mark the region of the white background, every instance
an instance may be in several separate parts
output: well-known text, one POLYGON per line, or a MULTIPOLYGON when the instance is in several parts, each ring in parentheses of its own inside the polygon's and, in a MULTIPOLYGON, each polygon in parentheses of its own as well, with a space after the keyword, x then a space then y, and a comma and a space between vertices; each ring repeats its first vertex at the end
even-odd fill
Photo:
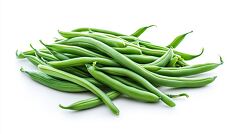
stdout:
POLYGON ((239 126, 240 115, 239 104, 240 100, 239 75, 239 49, 240 21, 239 16, 240 10, 238 0, 202 0, 198 1, 188 0, 173 0, 163 1, 157 0, 135 1, 123 0, 119 1, 103 0, 69 0, 65 1, 53 0, 41 0, 37 1, 31 0, 1 0, 0 9, 1 13, 0 20, 1 25, 0 32, 0 59, 0 133, 4 134, 23 133, 28 134, 59 133, 135 133, 183 133, 187 134, 220 133, 229 133, 233 134, 240 133, 239 126), (34 82, 18 70, 22 66, 27 69, 33 69, 33 67, 24 60, 17 60, 15 56, 16 49, 23 50, 29 49, 29 43, 33 43, 34 47, 42 47, 37 43, 40 38, 47 41, 57 36, 57 29, 68 30, 79 27, 91 27, 104 28, 129 34, 138 28, 150 24, 155 24, 158 28, 151 28, 141 37, 162 45, 166 45, 177 35, 193 30, 195 31, 186 38, 178 49, 190 53, 198 53, 203 46, 206 50, 202 57, 195 59, 190 63, 219 62, 218 55, 222 55, 226 63, 207 75, 217 75, 218 77, 215 82, 206 87, 195 89, 165 90, 170 93, 174 93, 187 92, 191 97, 187 99, 176 99, 176 108, 169 108, 161 103, 155 104, 147 104, 122 98, 113 101, 120 108, 120 115, 116 118, 104 105, 91 110, 79 112, 74 112, 63 110, 58 107, 59 103, 66 105, 78 100, 88 98, 91 94, 71 94, 63 93, 51 90, 34 82))

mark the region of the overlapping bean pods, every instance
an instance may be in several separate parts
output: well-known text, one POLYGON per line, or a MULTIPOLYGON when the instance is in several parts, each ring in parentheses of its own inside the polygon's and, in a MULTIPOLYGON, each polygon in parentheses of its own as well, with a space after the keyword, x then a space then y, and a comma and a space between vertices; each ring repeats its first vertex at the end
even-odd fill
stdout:
POLYGON ((169 107, 174 107, 176 104, 173 99, 182 96, 188 97, 187 93, 174 94, 168 94, 159 90, 161 86, 180 88, 193 88, 206 86, 215 80, 217 76, 213 76, 202 78, 196 77, 196 74, 203 73, 214 69, 223 64, 223 60, 220 56, 220 63, 206 63, 190 65, 185 60, 191 60, 202 55, 204 49, 198 54, 189 54, 175 50, 188 34, 192 33, 192 31, 177 36, 167 46, 157 45, 148 41, 139 38, 146 30, 156 25, 147 25, 139 28, 131 34, 124 34, 114 31, 96 28, 89 28, 85 27, 75 29, 69 32, 57 31, 62 37, 56 39, 51 43, 45 43, 40 40, 40 42, 45 48, 37 49, 30 45, 32 50, 21 52, 16 52, 17 57, 21 60, 25 58, 34 65, 37 66, 38 71, 31 71, 21 68, 20 70, 29 76, 34 81, 57 91, 74 93, 89 92, 96 96, 85 100, 81 100, 66 106, 61 104, 58 105, 63 109, 75 110, 79 111, 96 107, 104 103, 115 115, 119 115, 119 109, 113 104, 112 100, 119 98, 123 95, 137 101, 155 103, 161 101, 169 107), (193 75, 195 77, 184 77, 193 75))

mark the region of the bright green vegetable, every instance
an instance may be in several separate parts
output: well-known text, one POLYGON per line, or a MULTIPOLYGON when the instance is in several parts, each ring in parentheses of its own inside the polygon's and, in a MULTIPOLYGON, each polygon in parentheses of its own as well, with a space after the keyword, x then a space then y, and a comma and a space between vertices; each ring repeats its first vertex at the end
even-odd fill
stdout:
POLYGON ((93 93, 101 99, 109 108, 114 114, 118 115, 119 113, 119 111, 117 107, 113 104, 108 96, 101 90, 91 83, 84 79, 71 74, 54 68, 49 66, 43 65, 38 65, 38 68, 43 72, 51 76, 57 77, 62 79, 70 81, 79 85, 87 89, 93 93))
POLYGON ((70 93, 82 92, 87 91, 87 89, 82 87, 78 85, 77 84, 62 80, 56 79, 45 74, 39 71, 34 72, 32 71, 27 71, 22 68, 20 70, 25 73, 33 80, 41 84, 53 89, 64 92, 72 92, 70 93))
POLYGON ((114 79, 113 79, 107 75, 102 72, 95 69, 95 67, 88 64, 86 65, 89 72, 94 78, 108 86, 113 89, 119 91, 119 92, 128 96, 134 99, 147 102, 157 102, 159 101, 159 97, 149 92, 140 90, 133 87, 132 87, 125 85, 118 81, 114 79))
POLYGON ((190 33, 194 32, 193 31, 189 31, 191 32, 188 32, 184 34, 178 36, 166 47, 168 47, 171 48, 169 47, 175 48, 179 45, 186 36, 187 35, 190 33))
POLYGON ((157 25, 148 25, 150 26, 145 26, 140 28, 132 34, 131 35, 131 36, 138 37, 143 33, 149 28, 157 25))
POLYGON ((139 75, 127 69, 115 67, 101 67, 103 68, 98 68, 96 69, 113 75, 116 75, 128 77, 132 79, 140 84, 144 87, 149 91, 160 97, 161 100, 169 106, 172 107, 176 106, 175 105, 175 103, 167 96, 159 90, 156 88, 150 83, 142 77, 139 75))

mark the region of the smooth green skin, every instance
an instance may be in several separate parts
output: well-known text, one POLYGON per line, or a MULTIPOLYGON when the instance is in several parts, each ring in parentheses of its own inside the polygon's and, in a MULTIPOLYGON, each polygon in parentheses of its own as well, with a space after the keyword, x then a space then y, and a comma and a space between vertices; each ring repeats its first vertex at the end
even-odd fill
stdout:
POLYGON ((149 28, 157 25, 148 25, 150 26, 145 26, 140 28, 132 34, 131 35, 131 36, 138 37, 142 34, 149 28))
POLYGON ((128 86, 133 87, 137 89, 144 90, 144 91, 147 90, 137 84, 135 84, 132 80, 117 76, 113 75, 110 75, 110 77, 115 79, 128 86))
POLYGON ((74 32, 81 32, 90 31, 102 33, 109 34, 117 36, 123 36, 125 35, 117 32, 116 32, 103 29, 93 28, 78 28, 71 31, 74 32))
MULTIPOLYGON (((174 53, 180 56, 185 60, 191 60, 202 55, 204 51, 204 48, 202 48, 201 52, 198 54, 194 55, 181 52, 174 50, 173 51, 174 53)), ((167 51, 169 48, 164 47, 157 45, 155 45, 149 42, 143 41, 138 42, 140 43, 140 45, 144 46, 150 49, 161 50, 167 51)))
POLYGON ((54 89, 58 91, 65 92, 75 93, 87 91, 87 89, 82 87, 77 84, 62 80, 59 80, 49 76, 41 72, 37 71, 36 72, 23 70, 22 67, 20 70, 25 73, 33 80, 37 82, 50 88, 54 89))
POLYGON ((135 62, 143 64, 145 64, 153 62, 159 58, 159 57, 152 56, 146 55, 124 55, 135 62))
MULTIPOLYGON (((64 109, 75 110, 79 111, 88 109, 96 107, 104 103, 100 100, 100 99, 96 97, 94 97, 84 100, 79 101, 72 104, 68 106, 64 106, 60 104, 59 107, 63 108, 64 109)), ((120 96, 120 93, 116 91, 111 91, 107 93, 107 95, 111 100, 115 99, 120 96)), ((175 98, 182 97, 182 96, 189 97, 187 94, 183 93, 182 94, 172 95, 167 95, 171 98, 175 98)))
POLYGON ((173 56, 174 54, 172 49, 170 48, 169 50, 165 52, 165 54, 153 62, 149 64, 154 65, 161 67, 165 67, 169 62, 173 56))
POLYGON ((64 37, 65 38, 83 37, 90 37, 100 41, 112 47, 124 47, 126 46, 123 41, 122 39, 118 38, 112 38, 108 36, 104 36, 100 34, 89 33, 75 32, 70 32, 58 31, 60 35, 64 37))
POLYGON ((76 37, 66 40, 64 43, 66 44, 73 45, 78 45, 83 43, 87 44, 93 48, 97 49, 105 53, 111 57, 117 62, 123 66, 135 72, 140 75, 146 79, 150 82, 154 84, 171 87, 201 87, 206 85, 214 81, 216 77, 202 78, 181 78, 169 77, 156 74, 149 71, 145 69, 141 66, 115 50, 107 45, 101 42, 91 38, 85 37, 76 37))
POLYGON ((178 58, 179 57, 176 56, 172 57, 172 58, 166 66, 169 67, 175 67, 176 64, 178 60, 178 58))
MULTIPOLYGON (((26 57, 23 56, 26 55, 35 55, 35 51, 33 50, 30 50, 22 52, 19 54, 17 54, 17 57, 21 59, 26 57)), ((46 49, 41 49, 38 51, 49 54, 51 53, 46 49)), ((17 50, 16 54, 18 52, 17 50)))
POLYGON ((175 105, 175 104, 172 100, 171 98, 170 98, 166 95, 156 88, 149 82, 141 76, 137 74, 136 73, 124 68, 112 67, 104 67, 100 68, 97 68, 97 70, 103 71, 103 72, 114 75, 123 76, 130 78, 135 81, 142 85, 144 87, 149 91, 160 97, 161 100, 166 104, 171 107, 174 107, 175 105))
POLYGON ((91 83, 84 79, 71 74, 54 68, 49 66, 43 65, 38 65, 38 67, 40 70, 48 75, 60 78, 66 80, 70 81, 79 85, 87 89, 93 93, 101 99, 112 112, 113 113, 117 115, 119 115, 119 111, 117 107, 113 104, 108 96, 100 89, 91 83))
POLYGON ((50 54, 38 51, 35 50, 37 56, 38 54, 39 57, 43 57, 45 60, 52 61, 59 60, 57 58, 50 54))
POLYGON ((47 64, 45 63, 35 56, 29 55, 24 55, 24 57, 28 59, 32 64, 36 66, 40 64, 47 64))
MULTIPOLYGON (((71 67, 78 66, 82 66, 86 64, 90 64, 96 61, 97 62, 102 65, 109 66, 121 66, 121 65, 114 61, 114 60, 102 58, 92 57, 78 57, 80 58, 75 58, 62 61, 51 61, 46 63, 54 67, 59 68, 71 67)), ((144 65, 140 65, 142 66, 146 69, 150 71, 156 71, 160 69, 160 67, 154 65, 142 64, 144 65)))
POLYGON ((127 47, 121 48, 114 48, 114 49, 123 54, 136 54, 141 55, 142 53, 143 52, 139 49, 134 47, 128 46, 127 47))
POLYGON ((155 72, 155 73, 167 76, 172 76, 176 77, 187 76, 203 73, 214 69, 218 67, 219 65, 223 64, 222 60, 221 63, 210 63, 200 64, 189 66, 177 68, 162 68, 155 72))
POLYGON ((169 48, 173 47, 171 48, 176 48, 183 40, 186 36, 187 35, 190 33, 194 32, 192 31, 185 33, 176 37, 167 47, 169 48))
POLYGON ((185 59, 179 58, 179 61, 178 59, 177 64, 181 65, 180 66, 180 67, 189 66, 184 60, 185 59))
POLYGON ((149 102, 157 102, 159 101, 159 97, 152 93, 145 91, 140 90, 133 87, 128 86, 114 79, 102 72, 95 69, 95 67, 88 64, 86 65, 89 72, 93 77, 102 83, 103 83, 111 88, 111 89, 116 90, 123 94, 127 95, 129 97, 140 101, 149 102))
POLYGON ((82 56, 95 57, 99 57, 106 58, 106 57, 91 51, 80 47, 74 46, 64 45, 60 44, 62 45, 56 44, 53 44, 49 45, 44 45, 48 48, 52 50, 56 51, 60 53, 68 53, 77 55, 82 56))
MULTIPOLYGON (((101 101, 102 100, 96 97, 95 97, 88 99, 79 101, 72 104, 68 106, 62 106, 61 104, 58 106, 64 109, 74 110, 81 111, 79 110, 84 110, 96 107, 104 103, 101 101)), ((111 91, 106 94, 111 100, 112 100, 118 97, 119 95, 120 97, 120 93, 116 91, 111 91)))
POLYGON ((61 68, 73 66, 81 66, 86 64, 90 64, 94 62, 95 61, 97 61, 99 64, 111 66, 119 66, 119 64, 112 60, 103 58, 93 57, 79 57, 81 58, 77 58, 61 61, 52 61, 48 62, 48 64, 54 67, 61 68))

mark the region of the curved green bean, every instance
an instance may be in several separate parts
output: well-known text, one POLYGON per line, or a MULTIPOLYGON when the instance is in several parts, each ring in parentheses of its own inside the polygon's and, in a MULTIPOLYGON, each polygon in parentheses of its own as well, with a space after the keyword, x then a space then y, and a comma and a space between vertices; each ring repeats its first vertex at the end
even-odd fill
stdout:
POLYGON ((89 72, 94 78, 108 86, 113 89, 119 91, 119 92, 124 94, 134 99, 147 102, 157 102, 159 101, 159 97, 149 92, 144 91, 137 89, 136 88, 125 85, 118 81, 110 77, 102 72, 95 69, 95 67, 88 64, 86 64, 87 68, 89 72))
POLYGON ((161 67, 163 67, 167 65, 173 56, 173 50, 170 48, 169 50, 165 52, 165 54, 153 62, 149 64, 154 65, 161 67))
POLYGON ((103 29, 93 28, 78 28, 71 31, 74 32, 80 32, 91 31, 96 32, 109 34, 117 36, 123 36, 125 35, 117 32, 116 32, 103 29))
POLYGON ((128 77, 132 79, 137 82, 143 86, 149 91, 160 97, 161 100, 166 104, 171 107, 174 107, 175 105, 175 103, 167 96, 159 90, 156 88, 150 83, 141 76, 129 70, 124 68, 112 67, 105 67, 99 68, 97 67, 96 69, 104 72, 107 73, 114 75, 116 75, 128 77))
POLYGON ((124 55, 133 61, 139 63, 143 64, 150 63, 156 61, 159 57, 152 56, 146 55, 136 55, 132 54, 134 55, 130 54, 132 55, 124 55))
POLYGON ((177 68, 171 68, 165 67, 167 68, 162 68, 155 72, 155 73, 167 76, 172 76, 176 77, 187 76, 203 73, 214 69, 218 67, 218 66, 223 64, 223 61, 221 57, 220 56, 220 61, 222 62, 218 63, 210 63, 200 64, 189 66, 177 68))
POLYGON ((82 87, 78 85, 77 84, 62 80, 56 79, 47 75, 46 74, 39 71, 34 72, 32 71, 27 71, 22 68, 21 67, 20 71, 25 73, 33 80, 41 84, 53 89, 64 92, 72 92, 70 93, 82 92, 87 91, 87 89, 82 87))
POLYGON ((152 83, 157 84, 161 84, 162 86, 177 87, 199 87, 204 86, 214 81, 216 77, 202 78, 181 78, 169 77, 156 74, 150 72, 145 69, 139 65, 120 53, 115 50, 107 45, 101 42, 91 38, 85 37, 77 37, 66 40, 64 43, 66 44, 73 45, 78 45, 83 43, 87 44, 93 48, 95 48, 105 53, 111 57, 120 64, 125 67, 137 73, 142 76, 148 80, 152 83))
POLYGON ((138 37, 142 34, 149 28, 157 25, 148 25, 150 26, 145 26, 140 28, 132 34, 131 35, 131 36, 138 37))
POLYGON ((176 48, 182 41, 186 36, 187 35, 193 32, 194 31, 190 31, 190 32, 185 33, 178 36, 166 47, 170 48, 173 47, 171 48, 176 48))
POLYGON ((79 85, 87 89, 93 93, 100 98, 113 113, 117 115, 119 114, 119 111, 117 107, 113 104, 108 96, 102 91, 94 85, 86 80, 84 79, 71 74, 54 68, 49 66, 43 65, 38 65, 38 67, 40 70, 48 75, 56 77, 70 81, 79 85))
POLYGON ((123 54, 136 54, 141 55, 142 53, 143 52, 139 49, 134 47, 128 46, 127 47, 121 48, 114 48, 115 50, 123 54))

